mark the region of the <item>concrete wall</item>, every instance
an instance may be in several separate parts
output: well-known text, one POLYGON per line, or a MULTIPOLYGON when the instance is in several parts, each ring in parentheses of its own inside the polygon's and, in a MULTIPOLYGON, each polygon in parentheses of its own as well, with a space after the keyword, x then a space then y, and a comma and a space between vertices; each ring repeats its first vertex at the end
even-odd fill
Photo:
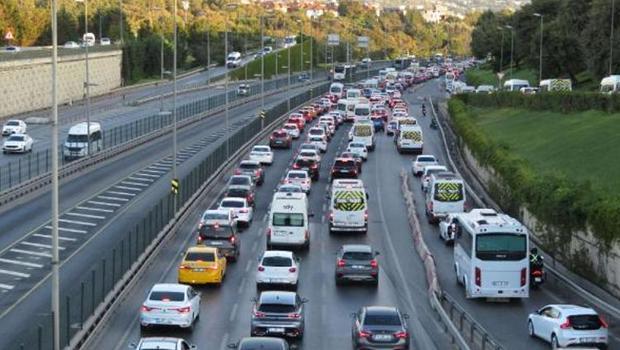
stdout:
MULTIPOLYGON (((43 58, 18 59, 0 62, 0 117, 5 117, 21 113, 51 107, 51 57, 43 58)), ((119 87, 121 83, 122 50, 109 50, 109 51, 89 53, 90 82, 98 86, 91 86, 91 96, 101 95, 119 87)), ((58 75, 59 103, 66 103, 72 100, 82 99, 85 95, 84 83, 86 76, 83 50, 76 50, 75 54, 63 55, 59 57, 58 75)))

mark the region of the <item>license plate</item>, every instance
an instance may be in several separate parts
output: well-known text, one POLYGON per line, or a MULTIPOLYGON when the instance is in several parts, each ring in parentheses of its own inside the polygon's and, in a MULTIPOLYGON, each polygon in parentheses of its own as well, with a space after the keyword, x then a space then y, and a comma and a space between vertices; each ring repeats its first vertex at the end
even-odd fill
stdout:
POLYGON ((536 282, 542 282, 542 278, 540 277, 535 277, 534 280, 536 282))
POLYGON ((388 341, 392 340, 392 336, 388 334, 378 334, 373 336, 373 339, 377 341, 388 341))
POLYGON ((209 245, 214 245, 219 246, 223 244, 222 242, 214 241, 213 242, 209 242, 209 245))
POLYGON ((268 328, 268 332, 271 333, 284 333, 285 331, 285 329, 283 328, 268 328))
POLYGON ((596 338, 592 337, 587 337, 583 338, 580 338, 579 341, 581 343, 592 343, 596 342, 596 338))
POLYGON ((192 270, 195 272, 203 272, 206 270, 202 268, 196 268, 192 270))
POLYGON ((348 170, 341 170, 338 172, 343 173, 348 173, 348 170))
POLYGON ((361 265, 353 265, 352 268, 355 269, 364 269, 365 267, 361 265))
POLYGON ((492 284, 493 286, 498 287, 504 287, 509 285, 508 281, 493 281, 492 284))
POLYGON ((279 140, 274 143, 278 144, 282 144, 280 143, 284 142, 279 140))

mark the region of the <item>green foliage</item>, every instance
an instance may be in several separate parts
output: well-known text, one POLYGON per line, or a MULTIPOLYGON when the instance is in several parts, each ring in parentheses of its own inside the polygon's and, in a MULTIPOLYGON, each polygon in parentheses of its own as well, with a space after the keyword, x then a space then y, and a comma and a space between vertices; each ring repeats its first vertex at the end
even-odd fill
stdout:
POLYGON ((533 106, 511 100, 519 108, 488 109, 472 108, 477 97, 469 99, 461 96, 449 100, 449 111, 458 133, 482 164, 493 167, 501 179, 501 191, 496 188, 493 192, 504 192, 499 200, 503 207, 516 208, 515 202, 524 205, 540 219, 558 237, 548 237, 548 248, 568 259, 566 255, 572 232, 590 227, 604 250, 609 250, 612 244, 620 238, 620 230, 617 224, 620 219, 620 195, 615 191, 620 185, 620 165, 616 164, 619 158, 620 140, 613 136, 620 132, 619 115, 609 115, 605 112, 574 113, 569 115, 558 112, 536 112, 540 105, 533 106))

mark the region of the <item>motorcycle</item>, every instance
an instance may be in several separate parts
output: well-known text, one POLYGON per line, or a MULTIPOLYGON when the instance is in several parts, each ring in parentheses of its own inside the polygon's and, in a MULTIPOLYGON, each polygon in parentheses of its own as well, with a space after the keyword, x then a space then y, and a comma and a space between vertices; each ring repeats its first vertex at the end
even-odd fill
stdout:
POLYGON ((530 269, 530 285, 532 288, 536 288, 543 283, 544 283, 545 279, 545 275, 543 265, 542 267, 542 264, 538 266, 532 266, 530 269))
POLYGON ((430 125, 431 128, 434 129, 438 129, 438 124, 435 118, 432 118, 430 125))

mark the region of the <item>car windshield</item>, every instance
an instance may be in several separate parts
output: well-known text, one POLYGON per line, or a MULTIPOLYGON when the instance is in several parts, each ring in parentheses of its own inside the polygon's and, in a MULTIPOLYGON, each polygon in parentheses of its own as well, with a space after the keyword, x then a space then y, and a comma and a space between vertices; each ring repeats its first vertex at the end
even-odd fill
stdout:
POLYGON ((242 208, 244 207, 244 203, 242 201, 224 200, 223 200, 221 204, 222 207, 231 208, 242 208))
POLYGON ((88 141, 87 135, 81 135, 69 134, 67 137, 67 142, 71 143, 75 142, 76 143, 83 143, 88 141))
POLYGON ((342 255, 342 259, 347 260, 371 260, 374 258, 373 257, 372 253, 368 252, 346 252, 342 255))
POLYGON ((185 299, 185 294, 184 292, 170 291, 152 291, 149 297, 149 300, 154 301, 158 301, 171 302, 169 301, 177 302, 184 301, 185 299))
POLYGON ((287 177, 290 179, 291 178, 301 178, 299 179, 307 178, 307 174, 304 172, 290 172, 287 177))
POLYGON ((366 116, 370 115, 370 110, 367 108, 356 108, 355 110, 355 114, 358 115, 362 116, 366 116))
POLYGON ((254 147, 253 151, 258 152, 269 152, 269 148, 267 147, 254 147))
POLYGON ((299 227, 304 227, 304 215, 300 213, 273 213, 273 226, 299 227))
POLYGON ((211 252, 188 252, 183 260, 187 261, 208 262, 214 262, 215 260, 214 254, 211 252))
POLYGON ((24 137, 19 135, 13 135, 8 138, 8 141, 24 141, 24 137))
POLYGON ((322 135, 324 134, 324 130, 322 129, 311 129, 310 132, 311 135, 322 135))
POLYGON ((401 322, 399 316, 396 314, 367 314, 364 321, 364 325, 375 325, 380 326, 378 325, 391 326, 401 326, 401 322))
POLYGON ((286 125, 285 124, 284 129, 291 130, 295 129, 296 131, 297 127, 294 125, 286 125))
POLYGON ((491 233, 487 234, 476 235, 476 257, 481 260, 489 260, 493 261, 502 260, 508 260, 515 261, 524 259, 527 255, 527 239, 526 235, 522 234, 496 233, 491 233))
POLYGON ((252 170, 260 168, 260 165, 256 163, 241 163, 239 167, 241 169, 252 169, 252 170))
POLYGON ((206 225, 199 228, 199 235, 204 238, 212 238, 216 239, 223 238, 228 238, 233 235, 231 228, 228 226, 224 226, 206 225))
POLYGON ((263 258, 262 263, 263 266, 280 267, 288 267, 292 266, 292 261, 289 257, 279 256, 269 256, 263 258))
POLYGON ((15 121, 9 121, 5 124, 8 126, 19 126, 19 122, 15 121))
POLYGON ((302 151, 301 153, 300 151, 300 156, 305 157, 315 157, 316 155, 316 153, 308 151, 302 151))
POLYGON ((294 305, 282 304, 276 304, 262 303, 258 308, 259 311, 267 313, 292 313, 296 311, 296 309, 294 305))

